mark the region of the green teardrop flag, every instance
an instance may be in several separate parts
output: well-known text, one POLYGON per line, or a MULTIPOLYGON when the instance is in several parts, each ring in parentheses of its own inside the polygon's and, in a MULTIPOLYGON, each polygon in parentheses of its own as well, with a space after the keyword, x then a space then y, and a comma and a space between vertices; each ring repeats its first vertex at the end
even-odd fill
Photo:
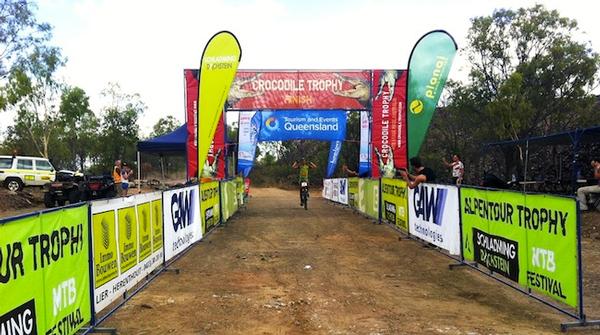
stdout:
POLYGON ((437 30, 425 34, 416 44, 413 49, 409 60, 407 94, 408 157, 411 158, 418 155, 437 105, 440 96, 447 79, 453 60, 457 50, 457 46, 453 38, 445 31, 437 30))
POLYGON ((198 146, 198 178, 200 179, 203 167, 207 158, 208 152, 214 136, 218 122, 220 117, 232 83, 234 79, 241 57, 241 48, 237 39, 233 34, 227 31, 221 31, 213 36, 207 44, 204 50, 200 66, 199 75, 198 124, 197 136, 198 146))

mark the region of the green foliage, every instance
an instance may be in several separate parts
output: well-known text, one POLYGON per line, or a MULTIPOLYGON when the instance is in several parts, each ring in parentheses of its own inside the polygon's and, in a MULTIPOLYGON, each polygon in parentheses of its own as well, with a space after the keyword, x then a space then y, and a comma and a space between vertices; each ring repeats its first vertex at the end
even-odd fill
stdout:
POLYGON ((170 115, 163 118, 160 118, 157 122, 153 127, 153 131, 150 135, 151 138, 160 136, 171 132, 175 130, 180 126, 179 122, 172 116, 170 115))
MULTIPOLYGON (((590 93, 597 83, 600 58, 586 42, 578 42, 578 29, 576 21, 562 16, 556 11, 537 5, 533 7, 514 10, 497 9, 491 16, 473 18, 467 37, 468 46, 463 50, 471 66, 468 83, 448 83, 448 104, 440 109, 433 121, 423 156, 429 159, 430 165, 441 167, 440 161, 442 156, 449 158, 450 153, 461 153, 467 169, 467 181, 476 182, 482 172, 498 164, 482 161, 482 143, 504 140, 514 140, 553 133, 598 124, 593 107, 595 99, 590 93)), ((509 175, 509 169, 520 169, 524 163, 523 147, 515 151, 508 150, 492 154, 502 156, 501 160, 506 169, 498 172, 509 175)))
POLYGON ((118 84, 114 83, 110 83, 108 87, 101 93, 108 102, 102 113, 100 127, 100 134, 98 140, 98 149, 97 154, 92 160, 95 166, 92 171, 99 172, 109 172, 115 160, 120 159, 129 163, 135 161, 136 157, 136 146, 139 139, 139 127, 138 122, 139 118, 143 113, 146 107, 140 98, 139 94, 129 94, 123 92, 118 84))
POLYGON ((23 0, 0 0, 0 51, 0 79, 5 78, 11 71, 14 64, 19 62, 29 54, 31 50, 42 45, 50 39, 51 35, 51 27, 45 23, 38 23, 34 15, 35 6, 32 2, 23 0))

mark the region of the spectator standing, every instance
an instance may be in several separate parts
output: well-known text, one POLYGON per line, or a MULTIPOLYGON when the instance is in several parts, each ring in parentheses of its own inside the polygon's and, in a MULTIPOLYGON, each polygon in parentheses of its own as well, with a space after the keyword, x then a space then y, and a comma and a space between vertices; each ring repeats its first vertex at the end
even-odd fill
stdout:
POLYGON ((121 174, 121 180, 122 192, 122 196, 126 196, 128 195, 129 183, 129 178, 132 174, 133 172, 126 163, 122 163, 121 174))
POLYGON ((121 160, 116 160, 113 169, 112 173, 112 177, 114 182, 115 191, 117 196, 121 196, 123 191, 122 187, 122 183, 121 170, 122 169, 121 160))
POLYGON ((420 183, 424 183, 426 182, 430 183, 434 183, 436 178, 435 174, 433 170, 423 165, 419 157, 414 157, 409 160, 412 167, 413 167, 414 175, 409 173, 405 170, 401 170, 401 174, 403 178, 407 183, 409 188, 412 189, 416 188, 420 183))
POLYGON ((593 169, 593 176, 597 181, 595 185, 581 187, 577 189, 577 197, 579 201, 579 206, 582 211, 586 211, 589 209, 587 204, 588 198, 587 198, 590 193, 600 193, 600 159, 595 159, 591 161, 591 165, 593 169))
POLYGON ((464 174, 464 165, 460 159, 460 157, 457 153, 452 156, 452 161, 450 164, 444 157, 443 160, 444 164, 448 167, 452 169, 452 180, 454 185, 460 185, 462 182, 464 174))

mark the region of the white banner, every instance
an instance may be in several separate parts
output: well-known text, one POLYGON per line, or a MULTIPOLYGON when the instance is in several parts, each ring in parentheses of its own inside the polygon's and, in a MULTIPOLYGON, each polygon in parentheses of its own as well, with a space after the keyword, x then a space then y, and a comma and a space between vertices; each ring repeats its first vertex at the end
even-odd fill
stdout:
POLYGON ((330 200, 334 201, 335 202, 339 202, 339 189, 340 185, 339 184, 338 179, 331 179, 331 185, 332 183, 331 192, 331 196, 330 200))
POLYGON ((121 297, 124 292, 139 283, 152 271, 162 265, 164 256, 162 208, 162 202, 161 191, 133 196, 91 202, 92 220, 92 237, 94 289, 94 299, 95 313, 99 312, 121 297))
POLYGON ((345 178, 337 178, 332 180, 333 182, 333 192, 336 194, 332 196, 334 201, 344 204, 348 205, 348 180, 345 178))
POLYGON ((324 179, 323 182, 323 187, 322 194, 323 198, 330 200, 332 200, 332 185, 333 187, 332 179, 324 179))
POLYGON ((188 247, 202 238, 202 232, 199 196, 199 185, 197 185, 187 187, 163 192, 164 237, 165 261, 169 260, 186 249, 188 247))
POLYGON ((450 185, 420 184, 416 189, 409 189, 409 197, 408 201, 409 213, 409 233, 415 236, 446 250, 451 254, 456 255, 460 254, 459 201, 458 188, 450 185))

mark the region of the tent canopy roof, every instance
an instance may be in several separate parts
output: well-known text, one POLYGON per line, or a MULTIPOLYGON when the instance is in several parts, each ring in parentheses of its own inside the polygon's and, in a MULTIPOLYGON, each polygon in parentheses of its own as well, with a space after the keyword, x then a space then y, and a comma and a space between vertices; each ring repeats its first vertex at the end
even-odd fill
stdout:
POLYGON ((139 152, 162 153, 175 153, 186 152, 186 143, 188 134, 187 129, 187 124, 184 124, 172 132, 150 139, 143 141, 139 141, 137 144, 137 148, 139 152))
POLYGON ((552 134, 544 136, 533 137, 511 141, 512 140, 489 143, 484 144, 484 147, 502 147, 519 145, 529 143, 530 145, 534 144, 541 145, 571 145, 587 143, 600 142, 600 126, 596 126, 591 128, 579 129, 571 131, 552 134))

